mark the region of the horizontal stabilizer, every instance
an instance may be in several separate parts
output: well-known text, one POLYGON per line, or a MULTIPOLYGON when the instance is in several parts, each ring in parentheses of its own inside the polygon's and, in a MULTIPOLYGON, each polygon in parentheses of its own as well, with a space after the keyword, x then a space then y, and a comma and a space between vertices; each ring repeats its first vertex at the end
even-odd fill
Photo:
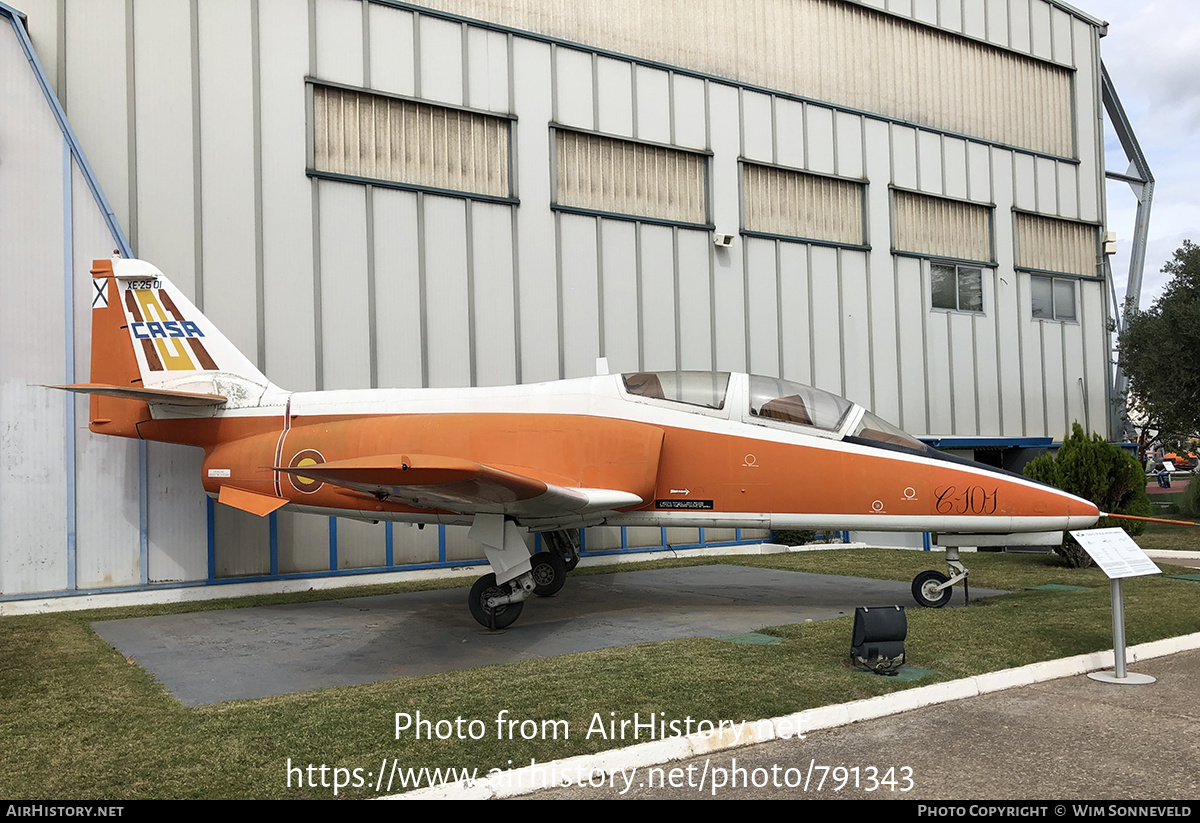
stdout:
POLYGON ((220 395, 138 387, 131 387, 94 383, 81 384, 59 385, 46 387, 90 395, 99 395, 144 402, 152 404, 164 404, 180 406, 220 406, 227 402, 227 397, 220 395))
POLYGON ((286 505, 287 500, 271 495, 265 495, 228 486, 221 486, 218 498, 218 502, 261 517, 269 514, 286 505))
POLYGON ((453 511, 463 513, 494 512, 517 516, 552 517, 635 506, 644 502, 638 495, 618 490, 566 487, 521 474, 459 458, 418 454, 414 455, 381 455, 296 467, 275 466, 272 470, 325 482, 419 508, 453 511))

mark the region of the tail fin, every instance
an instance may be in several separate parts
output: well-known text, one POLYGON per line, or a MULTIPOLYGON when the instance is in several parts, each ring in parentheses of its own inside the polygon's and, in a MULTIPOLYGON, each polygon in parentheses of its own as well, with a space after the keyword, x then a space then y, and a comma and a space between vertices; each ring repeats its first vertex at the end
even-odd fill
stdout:
POLYGON ((91 430, 100 433, 138 437, 137 424, 151 418, 149 403, 177 406, 223 405, 229 408, 257 407, 273 384, 153 265, 141 260, 118 259, 93 261, 91 383, 66 388, 91 394, 91 430))

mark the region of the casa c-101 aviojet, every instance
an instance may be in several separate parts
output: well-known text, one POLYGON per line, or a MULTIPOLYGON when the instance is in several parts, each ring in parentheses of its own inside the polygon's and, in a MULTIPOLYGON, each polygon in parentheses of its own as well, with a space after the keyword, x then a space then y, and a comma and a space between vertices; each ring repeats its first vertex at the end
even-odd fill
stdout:
POLYGON ((369 520, 470 526, 469 538, 482 545, 492 571, 475 582, 469 597, 470 612, 481 625, 495 629, 513 624, 530 594, 554 595, 578 560, 578 529, 596 525, 934 532, 946 547, 950 576, 928 570, 913 580, 913 595, 922 606, 944 606, 966 571, 958 561, 958 545, 1056 544, 1065 530, 1093 525, 1100 514, 1093 503, 1004 471, 940 453, 843 397, 790 381, 730 372, 637 372, 507 387, 345 390, 291 393, 271 383, 153 264, 117 258, 94 261, 91 383, 60 387, 90 395, 90 430, 98 433, 202 447, 203 489, 220 503, 262 516, 281 508, 369 520), (540 531, 546 550, 531 555, 525 536, 540 531))

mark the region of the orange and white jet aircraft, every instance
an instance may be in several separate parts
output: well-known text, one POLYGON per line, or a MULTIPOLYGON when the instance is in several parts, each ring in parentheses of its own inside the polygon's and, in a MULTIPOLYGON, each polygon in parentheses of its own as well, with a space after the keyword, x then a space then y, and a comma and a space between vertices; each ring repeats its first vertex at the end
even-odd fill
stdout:
POLYGON ((966 571, 958 561, 956 546, 1058 542, 1063 530, 1091 526, 1100 515, 1093 503, 1006 472, 939 453, 845 398, 785 380, 728 372, 640 372, 499 388, 348 390, 291 393, 271 383, 156 267, 144 261, 120 258, 94 261, 91 383, 60 387, 90 395, 90 430, 99 433, 203 447, 202 486, 221 503, 262 516, 281 508, 371 520, 469 525, 471 538, 482 545, 492 570, 475 584, 468 599, 472 614, 484 627, 503 628, 515 621, 530 594, 554 594, 578 559, 577 528, 597 525, 926 531, 941 534, 952 576, 926 571, 914 580, 913 594, 921 605, 943 606, 966 571), (540 531, 549 550, 531 556, 524 535, 540 531))

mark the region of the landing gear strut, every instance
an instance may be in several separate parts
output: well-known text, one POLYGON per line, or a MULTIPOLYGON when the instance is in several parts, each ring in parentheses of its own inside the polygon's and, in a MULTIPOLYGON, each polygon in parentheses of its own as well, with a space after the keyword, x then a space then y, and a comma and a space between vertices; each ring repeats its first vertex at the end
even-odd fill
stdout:
POLYGON ((912 591, 914 598, 919 605, 930 608, 940 608, 948 605, 952 597, 952 586, 959 581, 963 582, 966 601, 969 604, 969 585, 967 581, 968 571, 960 562, 958 547, 946 547, 946 561, 950 577, 934 570, 925 571, 917 575, 912 584, 912 591))
POLYGON ((522 612, 524 602, 533 594, 543 597, 553 596, 563 587, 569 566, 565 554, 578 563, 578 532, 549 532, 546 544, 549 550, 536 553, 531 557, 524 536, 516 523, 499 514, 476 514, 468 537, 483 546, 492 572, 479 578, 471 589, 468 602, 471 614, 480 625, 491 630, 503 629, 513 624, 522 612), (575 535, 573 544, 569 537, 575 535))

